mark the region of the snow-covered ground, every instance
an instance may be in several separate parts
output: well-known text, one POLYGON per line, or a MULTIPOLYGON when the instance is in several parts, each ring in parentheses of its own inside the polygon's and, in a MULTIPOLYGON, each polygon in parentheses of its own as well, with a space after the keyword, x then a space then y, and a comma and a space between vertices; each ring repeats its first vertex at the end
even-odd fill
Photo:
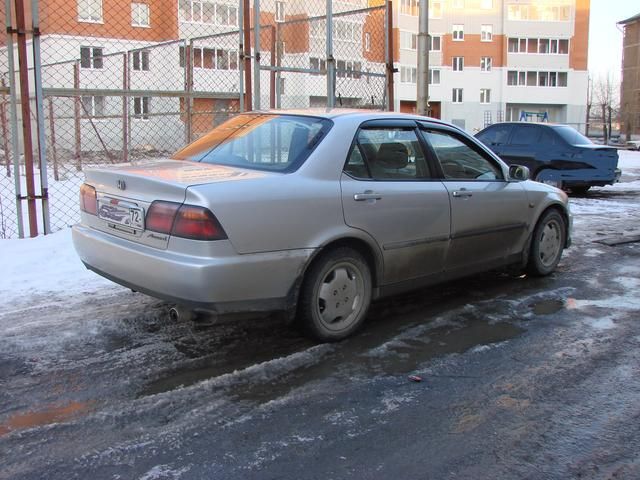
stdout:
MULTIPOLYGON (((640 153, 621 152, 622 183, 570 199, 575 220, 574 247, 567 251, 557 276, 536 281, 489 276, 460 286, 447 286, 377 304, 367 328, 357 337, 337 345, 315 345, 284 328, 275 328, 263 318, 206 329, 189 324, 170 322, 163 303, 113 284, 86 270, 74 252, 69 229, 33 239, 1 240, 0 379, 0 444, 9 455, 0 460, 0 479, 5 461, 16 477, 29 478, 29 472, 46 472, 50 464, 60 468, 52 478, 65 478, 61 471, 105 467, 102 478, 118 478, 107 474, 109 466, 134 464, 166 450, 166 463, 150 464, 146 478, 199 478, 184 472, 198 468, 188 454, 179 460, 170 452, 202 434, 204 425, 226 431, 267 418, 272 412, 314 395, 339 394, 349 386, 375 381, 386 374, 415 371, 436 377, 448 353, 465 352, 474 359, 506 347, 526 323, 536 320, 536 309, 563 309, 572 321, 601 339, 615 332, 623 316, 638 310, 637 291, 640 266, 631 263, 616 271, 614 281, 594 266, 582 273, 585 264, 615 255, 616 250, 593 242, 597 237, 624 233, 638 228, 640 188, 640 153), (585 285, 603 293, 603 298, 586 292, 585 285)), ((284 437, 235 460, 237 445, 223 446, 215 459, 255 472, 294 446, 323 443, 322 433, 303 431, 297 436, 284 437)), ((371 426, 353 413, 354 405, 345 405, 322 416, 329 432, 334 428, 352 439, 364 434, 371 426)), ((420 408, 412 393, 394 390, 380 397, 371 411, 380 422, 405 408, 420 408)), ((583 345, 576 343, 558 358, 558 366, 583 351, 583 345)), ((119 478, 135 478, 124 473, 119 478)))

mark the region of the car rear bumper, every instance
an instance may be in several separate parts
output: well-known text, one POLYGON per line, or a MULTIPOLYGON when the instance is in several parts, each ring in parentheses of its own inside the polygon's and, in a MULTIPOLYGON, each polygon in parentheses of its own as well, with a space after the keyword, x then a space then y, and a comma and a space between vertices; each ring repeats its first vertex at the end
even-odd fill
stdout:
POLYGON ((558 170, 546 169, 541 177, 539 181, 548 181, 550 180, 562 182, 563 187, 602 186, 614 184, 619 181, 622 172, 617 167, 613 172, 609 171, 605 172, 594 169, 564 170, 558 170))
POLYGON ((220 256, 197 256, 178 253, 158 249, 113 236, 82 225, 75 225, 72 234, 75 249, 86 267, 119 284, 154 297, 190 307, 213 311, 219 313, 258 310, 277 310, 289 307, 292 290, 314 250, 306 249, 238 255, 227 241, 220 241, 220 256))

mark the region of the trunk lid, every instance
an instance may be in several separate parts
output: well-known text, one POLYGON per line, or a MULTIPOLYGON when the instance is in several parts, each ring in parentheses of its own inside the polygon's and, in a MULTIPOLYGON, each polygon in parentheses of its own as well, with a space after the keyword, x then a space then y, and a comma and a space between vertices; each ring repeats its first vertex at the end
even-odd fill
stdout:
POLYGON ((258 178, 265 174, 262 172, 226 166, 170 159, 147 160, 133 165, 110 166, 105 168, 91 168, 86 170, 86 183, 96 188, 98 203, 98 217, 87 215, 82 218, 94 228, 124 238, 157 248, 166 249, 169 241, 169 235, 146 230, 144 218, 152 201, 159 200, 180 203, 185 201, 186 192, 188 187, 204 184, 237 181, 258 178))

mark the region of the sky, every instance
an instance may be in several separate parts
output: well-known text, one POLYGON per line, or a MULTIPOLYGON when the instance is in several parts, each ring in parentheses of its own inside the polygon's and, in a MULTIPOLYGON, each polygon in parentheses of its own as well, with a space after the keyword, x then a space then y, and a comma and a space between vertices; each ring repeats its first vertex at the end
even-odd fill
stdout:
POLYGON ((589 50, 588 63, 591 74, 596 78, 611 72, 614 79, 619 82, 621 65, 622 33, 620 27, 616 23, 640 13, 640 0, 591 0, 590 21, 589 50))

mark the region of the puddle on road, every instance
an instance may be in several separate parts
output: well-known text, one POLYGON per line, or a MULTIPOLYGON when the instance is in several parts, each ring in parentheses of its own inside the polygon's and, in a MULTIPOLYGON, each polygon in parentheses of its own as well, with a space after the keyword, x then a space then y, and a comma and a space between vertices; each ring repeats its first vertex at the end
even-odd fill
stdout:
POLYGON ((27 429, 67 421, 80 416, 85 415, 90 411, 94 402, 72 402, 65 405, 50 405, 38 411, 20 412, 14 414, 0 424, 0 437, 8 434, 13 431, 27 429))
POLYGON ((548 315, 556 313, 565 308, 565 301, 556 299, 548 299, 550 300, 545 300, 532 304, 531 308, 534 314, 539 315, 548 315))

